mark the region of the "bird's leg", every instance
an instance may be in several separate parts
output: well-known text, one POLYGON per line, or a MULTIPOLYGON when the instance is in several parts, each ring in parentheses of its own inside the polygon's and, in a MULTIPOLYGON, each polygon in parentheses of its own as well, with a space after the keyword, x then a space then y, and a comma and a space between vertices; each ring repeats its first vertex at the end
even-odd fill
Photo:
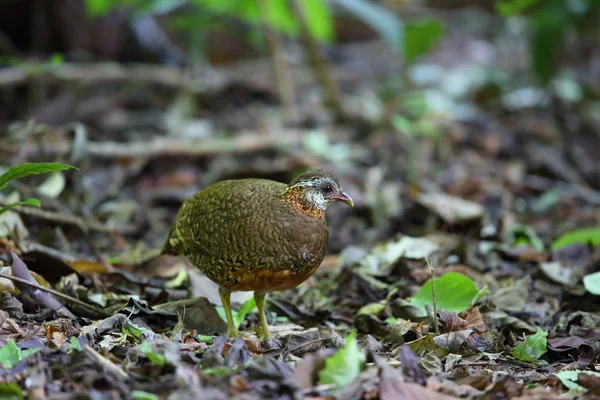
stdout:
POLYGON ((227 336, 231 338, 240 336, 240 333, 234 323, 232 313, 230 300, 231 290, 221 287, 220 286, 219 292, 225 312, 227 321, 227 336))
POLYGON ((256 291, 254 293, 255 304, 256 303, 259 314, 261 326, 259 332, 259 338, 264 341, 272 338, 272 336, 269 330, 268 324, 265 313, 264 306, 265 299, 266 295, 266 292, 256 291))

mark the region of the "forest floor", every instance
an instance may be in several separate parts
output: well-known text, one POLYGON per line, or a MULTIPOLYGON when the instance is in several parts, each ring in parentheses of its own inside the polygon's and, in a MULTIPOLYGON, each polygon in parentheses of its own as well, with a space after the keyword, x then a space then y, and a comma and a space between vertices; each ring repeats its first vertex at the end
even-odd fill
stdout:
MULTIPOLYGON (((263 60, 214 70, 199 83, 189 82, 180 71, 161 67, 92 64, 78 67, 65 64, 29 76, 14 75, 14 69, 0 70, 5 113, 13 118, 0 134, 2 163, 6 168, 26 162, 64 162, 79 168, 14 180, 1 194, 1 205, 35 196, 43 207, 19 207, 0 215, 0 398, 88 398, 383 399, 559 399, 600 395, 600 305, 582 278, 600 270, 600 251, 584 241, 560 236, 582 227, 598 227, 600 189, 598 109, 596 104, 573 96, 579 81, 567 76, 560 81, 565 89, 553 95, 536 85, 527 65, 527 51, 501 35, 489 36, 493 25, 446 36, 436 52, 402 70, 384 43, 372 42, 340 48, 331 69, 341 88, 349 119, 337 124, 331 119, 306 67, 294 67, 298 123, 286 124, 272 84, 268 62, 263 60), (287 182, 304 169, 323 166, 336 172, 356 207, 332 207, 327 213, 330 231, 328 255, 316 274, 298 288, 269 295, 268 314, 275 338, 263 343, 255 335, 225 340, 223 314, 216 286, 183 259, 158 256, 180 204, 201 188, 221 179, 255 177, 287 182), (435 314, 432 308, 431 280, 435 278, 435 314), (44 289, 33 289, 30 271, 44 289), (9 279, 10 275, 25 279, 29 284, 9 279), (46 288, 61 292, 53 297, 46 288)), ((233 294, 237 324, 246 332, 259 324, 250 292, 233 294)))

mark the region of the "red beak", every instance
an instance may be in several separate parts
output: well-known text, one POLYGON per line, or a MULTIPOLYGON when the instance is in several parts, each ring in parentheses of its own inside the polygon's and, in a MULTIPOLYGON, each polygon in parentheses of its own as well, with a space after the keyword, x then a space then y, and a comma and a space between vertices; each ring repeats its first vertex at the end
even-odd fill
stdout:
POLYGON ((352 199, 347 193, 343 192, 340 195, 331 197, 330 200, 336 201, 340 201, 345 203, 351 206, 352 207, 354 207, 354 203, 352 199))

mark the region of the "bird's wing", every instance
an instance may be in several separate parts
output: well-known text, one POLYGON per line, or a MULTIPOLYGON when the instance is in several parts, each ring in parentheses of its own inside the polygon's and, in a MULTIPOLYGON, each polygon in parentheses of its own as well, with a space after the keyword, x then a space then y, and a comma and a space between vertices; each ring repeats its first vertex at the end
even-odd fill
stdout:
POLYGON ((268 234, 265 230, 265 225, 269 225, 270 219, 268 214, 269 204, 278 202, 277 193, 285 188, 285 185, 270 181, 244 180, 242 181, 224 181, 210 186, 197 194, 183 204, 178 214, 176 226, 177 233, 182 242, 187 254, 202 254, 210 258, 217 257, 233 261, 237 258, 247 259, 250 251, 253 258, 263 258, 271 255, 273 243, 269 243, 268 234))

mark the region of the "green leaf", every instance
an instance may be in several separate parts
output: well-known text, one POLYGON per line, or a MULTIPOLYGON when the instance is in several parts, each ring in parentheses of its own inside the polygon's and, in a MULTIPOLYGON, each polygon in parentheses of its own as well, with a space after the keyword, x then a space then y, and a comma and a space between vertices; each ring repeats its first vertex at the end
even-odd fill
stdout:
POLYGON ((31 355, 40 350, 41 349, 19 349, 14 340, 11 340, 1 347, 0 348, 0 363, 5 369, 10 369, 19 362, 31 355))
POLYGON ((407 24, 404 37, 404 54, 407 62, 411 62, 421 55, 431 50, 436 43, 440 40, 444 32, 443 26, 439 20, 427 18, 420 21, 407 24))
POLYGON ((256 307, 255 299, 253 297, 244 302, 240 308, 234 316, 234 321, 237 327, 239 328, 242 323, 247 315, 256 307))
POLYGON ((70 165, 59 163, 26 163, 19 166, 11 168, 7 172, 0 176, 0 189, 6 187, 9 181, 31 175, 64 170, 71 169, 79 169, 70 165))
POLYGON ((527 226, 521 225, 516 224, 507 229, 504 238, 504 242, 511 246, 526 246, 531 247, 540 252, 544 252, 544 243, 535 232, 533 229, 527 226))
POLYGON ((135 390, 131 392, 133 399, 138 400, 158 400, 159 398, 157 395, 143 391, 135 390))
POLYGON ((1 347, 0 348, 0 362, 5 369, 10 369, 21 360, 20 350, 17 346, 14 340, 11 340, 1 347))
POLYGON ((548 82, 554 74, 556 69, 558 52, 563 43, 567 24, 563 15, 559 13, 555 13, 553 9, 548 9, 535 15, 532 20, 533 30, 530 47, 533 67, 539 78, 544 82, 548 82))
POLYGON ((556 250, 561 247, 573 244, 583 244, 585 245, 590 244, 593 246, 600 246, 600 226, 595 228, 585 228, 572 231, 566 233, 560 236, 552 245, 552 250, 556 250))
POLYGON ((72 345, 72 350, 74 350, 78 352, 82 352, 83 350, 80 343, 79 342, 75 336, 72 336, 70 339, 71 347, 72 345))
MULTIPOLYGON (((434 280, 437 310, 453 311, 458 313, 469 308, 471 304, 478 294, 478 290, 474 282, 468 276, 455 272, 450 272, 434 280)), ((427 306, 432 307, 433 303, 431 280, 428 280, 418 291, 411 301, 411 304, 425 311, 427 306)))
MULTIPOLYGON (((242 305, 238 311, 232 309, 232 314, 235 325, 239 328, 241 324, 244 320, 247 315, 255 308, 256 304, 254 298, 252 297, 242 304, 242 305)), ((219 307, 215 307, 222 320, 226 322, 227 321, 225 311, 222 306, 217 306, 219 307)))
MULTIPOLYGON (((319 41, 328 41, 333 38, 334 30, 334 22, 327 1, 323 0, 305 0, 302 2, 304 9, 309 31, 314 38, 319 41)), ((270 3, 279 3, 273 1, 270 3)), ((289 2, 280 2, 286 4, 289 2)))
POLYGON ((487 284, 484 287, 478 291, 474 297, 471 303, 473 305, 475 304, 484 297, 489 294, 489 288, 487 284))
POLYGON ((267 22, 270 27, 286 35, 297 35, 299 31, 298 25, 290 7, 289 2, 285 1, 275 1, 277 2, 270 1, 266 2, 267 6, 267 22))
POLYGON ((346 0, 336 2, 337 5, 343 8, 368 25, 381 36, 384 40, 388 41, 392 48, 402 53, 403 48, 403 31, 404 27, 402 22, 392 13, 383 7, 367 0, 346 0))
POLYGON ((150 360, 153 365, 162 366, 166 365, 166 358, 161 354, 153 351, 151 346, 150 345, 147 341, 145 341, 141 343, 140 347, 145 356, 150 360))
POLYGON ((198 340, 199 340, 204 343, 211 344, 212 344, 213 340, 213 338, 212 336, 204 335, 197 335, 198 340))
POLYGON ((592 294, 596 295, 600 295, 600 272, 594 272, 596 273, 589 274, 585 276, 584 275, 583 282, 586 289, 586 290, 592 294))
POLYGON ((598 377, 600 377, 600 372, 589 371, 579 370, 564 370, 553 374, 563 383, 563 385, 572 391, 578 393, 586 393, 588 389, 576 383, 578 379, 579 374, 581 373, 598 377))
POLYGON ((123 325, 122 329, 122 333, 130 335, 137 339, 140 339, 143 333, 147 331, 147 329, 134 324, 128 319, 127 319, 123 325))
POLYGON ((347 339, 345 347, 337 351, 336 353, 325 360, 325 367, 318 372, 318 385, 334 384, 338 387, 342 387, 354 381, 359 375, 366 361, 366 357, 360 350, 356 340, 356 333, 354 330, 347 339))
POLYGON ((516 359, 521 361, 532 362, 537 360, 547 352, 547 339, 548 333, 540 328, 538 328, 536 333, 532 335, 515 347, 513 348, 512 355, 516 359))
POLYGON ((522 13, 526 11, 536 4, 541 2, 543 0, 502 0, 495 2, 495 8, 502 16, 507 17, 522 13))
POLYGON ((1 214, 7 211, 12 208, 16 207, 17 206, 27 205, 40 207, 41 205, 40 201, 38 199, 30 198, 30 199, 20 202, 19 202, 4 206, 4 207, 0 208, 0 214, 1 214))
POLYGON ((15 383, 8 384, 4 383, 0 385, 0 399, 5 400, 22 400, 24 397, 21 388, 15 383))

